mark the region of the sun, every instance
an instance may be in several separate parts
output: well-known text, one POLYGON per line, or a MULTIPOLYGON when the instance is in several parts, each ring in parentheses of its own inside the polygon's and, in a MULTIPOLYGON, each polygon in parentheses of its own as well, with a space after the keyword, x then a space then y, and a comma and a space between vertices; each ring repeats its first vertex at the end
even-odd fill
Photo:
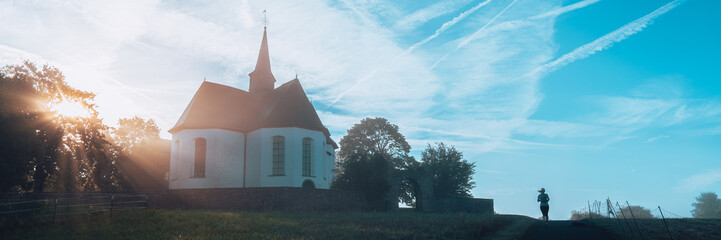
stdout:
POLYGON ((67 117, 86 117, 90 114, 84 106, 78 102, 67 101, 63 101, 54 105, 52 109, 56 112, 57 115, 59 115, 67 117))

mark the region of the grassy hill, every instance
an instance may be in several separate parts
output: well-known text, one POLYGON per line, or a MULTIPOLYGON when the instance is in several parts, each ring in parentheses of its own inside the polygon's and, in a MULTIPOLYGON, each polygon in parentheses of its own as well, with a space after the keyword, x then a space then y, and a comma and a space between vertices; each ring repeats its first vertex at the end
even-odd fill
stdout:
POLYGON ((460 213, 420 213, 405 211, 386 213, 360 212, 257 212, 194 210, 141 210, 141 211, 114 212, 111 220, 109 214, 69 216, 58 218, 54 224, 51 219, 18 221, 14 226, 6 225, 2 230, 1 239, 480 239, 518 239, 531 224, 537 220, 522 216, 506 215, 483 215, 460 213))
POLYGON ((594 226, 606 229, 611 232, 624 239, 672 239, 676 240, 697 239, 721 239, 721 219, 704 219, 684 218, 666 219, 666 223, 661 219, 638 219, 634 221, 629 218, 628 223, 623 220, 603 218, 605 219, 582 220, 588 222, 594 226))

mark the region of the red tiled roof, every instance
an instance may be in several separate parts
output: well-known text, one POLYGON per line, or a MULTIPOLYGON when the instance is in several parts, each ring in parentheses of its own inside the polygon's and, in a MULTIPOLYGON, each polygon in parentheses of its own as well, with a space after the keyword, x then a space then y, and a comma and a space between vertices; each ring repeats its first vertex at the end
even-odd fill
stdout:
POLYGON ((330 137, 329 131, 324 127, 313 106, 308 99, 299 81, 294 79, 274 89, 271 94, 261 95, 254 95, 246 91, 228 86, 209 82, 203 82, 180 118, 173 128, 168 131, 174 133, 184 129, 223 129, 242 132, 246 133, 261 128, 296 127, 323 132, 327 142, 337 148, 336 144, 330 137))

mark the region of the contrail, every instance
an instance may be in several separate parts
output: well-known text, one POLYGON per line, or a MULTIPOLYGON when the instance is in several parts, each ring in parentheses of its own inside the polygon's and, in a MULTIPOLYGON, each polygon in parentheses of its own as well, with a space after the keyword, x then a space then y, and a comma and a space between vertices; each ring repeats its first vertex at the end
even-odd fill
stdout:
POLYGON ((449 21, 444 23, 440 28, 436 30, 434 34, 408 48, 407 53, 409 53, 413 51, 417 48, 438 36, 443 32, 468 16, 483 6, 491 2, 493 0, 487 0, 482 2, 470 9, 453 18, 453 19, 449 21))
MULTIPOLYGON (((598 2, 601 0, 586 0, 580 2, 562 7, 543 13, 523 19, 517 20, 506 21, 492 26, 487 29, 484 34, 495 31, 507 31, 517 29, 531 24, 533 22, 529 20, 536 20, 545 18, 549 17, 553 17, 572 11, 589 6, 590 5, 598 2)), ((481 37, 480 35, 475 37, 481 37)))
MULTIPOLYGON (((464 12, 445 23, 432 35, 408 48, 404 53, 396 56, 393 60, 402 55, 410 53, 422 45, 435 38, 441 33, 454 25, 461 20, 481 7, 493 0, 489 0, 480 3, 472 8, 464 12)), ((547 12, 527 18, 528 19, 540 19, 553 16, 556 16, 591 5, 600 1, 601 0, 585 0, 580 2, 563 7, 547 12)), ((378 68, 361 79, 349 89, 340 94, 337 98, 335 98, 329 106, 333 105, 338 101, 346 94, 360 85, 360 83, 374 76, 378 70, 378 68)), ((526 20, 512 20, 514 21, 505 22, 498 25, 504 24, 516 28, 528 24, 526 20)))
MULTIPOLYGON (((405 51, 399 54, 392 58, 391 65, 399 57, 410 53, 422 45, 437 37, 437 36, 480 8, 491 2, 493 0, 487 0, 478 4, 472 8, 460 14, 449 21, 444 23, 440 28, 436 30, 434 34, 421 41, 414 44, 405 51)), ((332 106, 348 93, 352 91, 356 88, 363 82, 373 77, 381 68, 386 66, 382 66, 377 68, 367 75, 360 79, 350 88, 343 92, 330 103, 328 107, 332 106)))
MULTIPOLYGON (((378 72, 379 68, 374 69, 371 73, 360 79, 356 82, 353 86, 342 93, 331 102, 326 108, 326 109, 331 106, 333 105, 341 99, 345 95, 353 90, 366 80, 371 78, 372 77, 378 72)), ((391 62, 396 62, 394 61, 393 61, 391 62)), ((396 58, 398 57, 397 55, 396 58)))
POLYGON ((434 69, 440 62, 444 60, 452 53, 463 47, 473 40, 475 40, 476 36, 480 34, 487 27, 492 23, 508 9, 519 0, 515 0, 512 2, 505 8, 501 11, 482 27, 471 35, 465 38, 461 39, 459 44, 457 45, 455 49, 452 50, 445 55, 433 64, 430 68, 430 69, 434 69))
POLYGON ((595 3, 599 2, 601 0, 586 0, 580 2, 563 7, 541 14, 531 17, 529 18, 532 19, 539 19, 551 16, 557 16, 564 13, 578 9, 588 6, 595 3))
POLYGON ((549 63, 543 65, 523 76, 528 76, 536 74, 543 74, 557 70, 559 68, 578 60, 583 59, 595 53, 609 48, 615 43, 626 39, 632 35, 642 31, 646 27, 651 24, 653 20, 685 2, 685 0, 676 0, 657 9, 651 13, 625 25, 589 43, 577 48, 570 52, 549 63))

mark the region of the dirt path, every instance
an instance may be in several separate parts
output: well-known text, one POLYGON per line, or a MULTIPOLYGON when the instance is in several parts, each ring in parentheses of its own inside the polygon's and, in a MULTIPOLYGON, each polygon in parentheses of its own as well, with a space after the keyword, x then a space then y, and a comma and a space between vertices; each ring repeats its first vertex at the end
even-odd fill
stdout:
POLYGON ((558 240, 571 239, 600 240, 605 239, 616 239, 610 234, 600 229, 585 224, 579 221, 550 221, 549 223, 541 222, 536 223, 530 227, 521 239, 526 240, 554 239, 558 240))

